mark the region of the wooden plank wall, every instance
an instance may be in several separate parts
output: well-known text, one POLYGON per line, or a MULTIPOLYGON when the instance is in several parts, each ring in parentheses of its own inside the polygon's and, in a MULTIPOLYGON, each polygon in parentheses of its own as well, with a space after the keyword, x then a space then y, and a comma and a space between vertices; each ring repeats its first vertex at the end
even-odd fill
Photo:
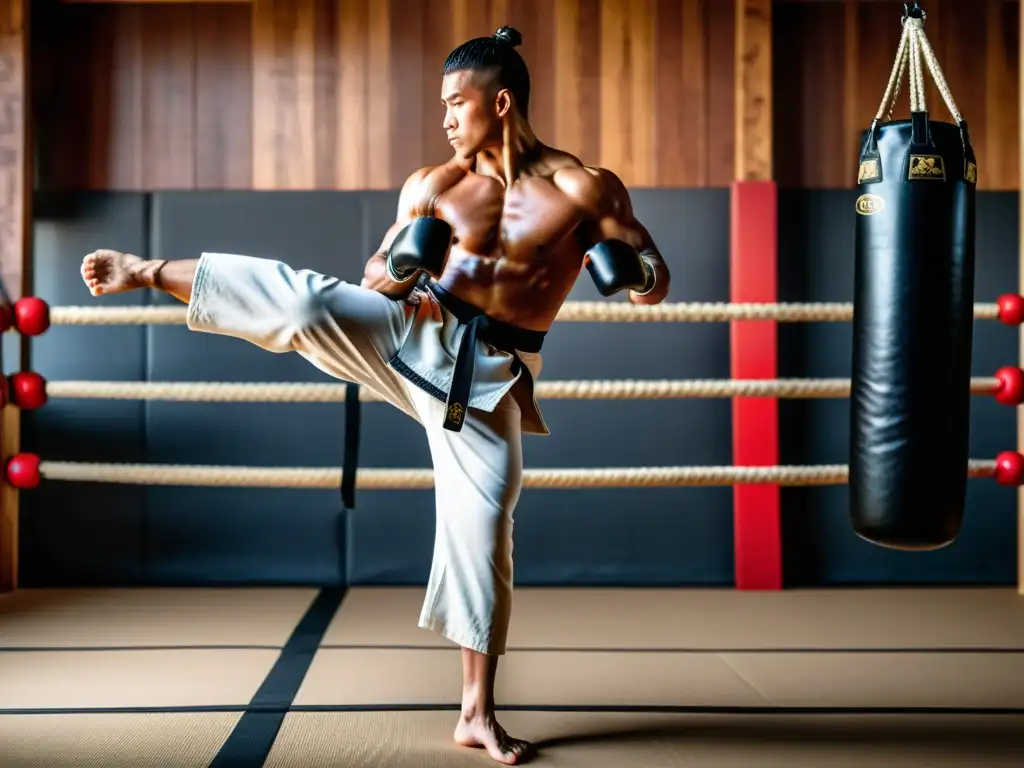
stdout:
MULTIPOLYGON (((541 139, 618 172, 631 187, 724 187, 734 178, 734 3, 715 0, 256 0, 251 4, 67 4, 41 0, 35 43, 37 133, 40 144, 40 187, 51 189, 394 189, 417 167, 443 160, 449 151, 441 128, 440 71, 444 56, 459 42, 509 23, 521 30, 534 84, 530 116, 541 139)), ((774 10, 775 168, 781 186, 844 187, 853 185, 858 134, 869 125, 885 87, 900 32, 900 3, 865 1, 778 2, 774 10)), ((930 0, 926 27, 962 111, 970 122, 980 160, 981 189, 1017 188, 1018 0, 930 0)), ((948 119, 933 89, 928 102, 938 119, 948 119)), ((907 110, 905 88, 896 114, 907 110)))
MULTIPOLYGON (((776 178, 781 186, 815 188, 845 187, 854 185, 860 136, 878 110, 893 65, 901 33, 901 3, 859 2, 782 3, 775 6, 775 108, 776 178)), ((1019 3, 1015 0, 929 0, 921 3, 927 13, 925 31, 939 61, 956 104, 969 125, 979 164, 979 189, 1012 190, 1018 188, 1018 119, 1019 3)), ((934 120, 952 121, 950 114, 927 73, 926 104, 934 120)), ((903 82, 894 117, 906 117, 909 111, 907 79, 903 82)))

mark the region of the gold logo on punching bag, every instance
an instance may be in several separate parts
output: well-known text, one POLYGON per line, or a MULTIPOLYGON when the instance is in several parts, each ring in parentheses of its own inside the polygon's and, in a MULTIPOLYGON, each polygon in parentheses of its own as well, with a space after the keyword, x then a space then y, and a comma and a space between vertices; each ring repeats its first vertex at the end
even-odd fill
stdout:
POLYGON ((877 195, 871 194, 864 194, 859 197, 855 204, 855 209, 858 214, 863 215, 872 215, 881 211, 885 205, 884 199, 877 195))
POLYGON ((975 163, 968 161, 966 164, 965 180, 969 183, 976 184, 977 180, 977 167, 975 163))
POLYGON ((944 163, 942 157, 937 155, 911 155, 910 159, 908 177, 910 179, 928 179, 945 180, 944 163))

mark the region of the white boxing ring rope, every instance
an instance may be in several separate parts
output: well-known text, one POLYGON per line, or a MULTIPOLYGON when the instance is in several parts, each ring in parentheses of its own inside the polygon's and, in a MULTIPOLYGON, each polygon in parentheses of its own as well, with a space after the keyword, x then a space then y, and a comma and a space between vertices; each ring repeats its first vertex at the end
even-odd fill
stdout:
MULTIPOLYGON (((682 302, 653 305, 637 305, 596 301, 571 301, 564 304, 556 319, 561 322, 713 322, 769 320, 783 322, 850 322, 853 317, 853 303, 696 303, 682 302)), ((186 322, 187 306, 114 307, 66 306, 51 308, 49 322, 53 325, 182 325, 186 322)), ((998 320, 1000 310, 998 303, 978 303, 974 305, 974 319, 998 320)))
MULTIPOLYGON (((848 481, 848 465, 724 466, 525 469, 524 487, 545 489, 632 488, 766 484, 789 486, 843 485, 848 481)), ((337 489, 343 481, 341 468, 130 464, 50 461, 22 453, 19 457, 37 465, 37 477, 60 481, 155 485, 327 489, 337 489)), ((838 398, 850 396, 849 378, 762 380, 581 380, 538 382, 537 398, 601 400, 707 397, 838 398)), ((346 401, 346 383, 117 382, 113 381, 46 381, 44 397, 160 400, 184 402, 256 402, 333 403, 346 401)), ((596 302, 566 302, 556 319, 562 322, 725 322, 732 321, 841 322, 853 320, 853 306, 845 303, 754 304, 714 303, 665 303, 653 306, 596 302)), ((92 307, 69 306, 49 308, 49 325, 185 325, 186 306, 92 307)), ((432 489, 432 469, 385 469, 367 468, 356 471, 356 489, 432 489)), ((966 470, 969 478, 1000 477, 999 461, 971 459, 966 470)), ((978 377, 971 380, 972 394, 998 394, 1004 384, 996 377, 978 377)), ((996 303, 974 304, 974 319, 1000 319, 1000 306, 996 303)), ((380 401, 371 393, 360 390, 360 402, 380 401)))
MULTIPOLYGON (((851 379, 835 378, 765 380, 764 379, 654 380, 575 380, 538 382, 535 390, 538 398, 544 400, 602 400, 707 398, 724 397, 764 397, 794 399, 849 397, 851 387, 851 379)), ((46 382, 47 397, 74 399, 143 400, 183 402, 288 403, 340 403, 346 400, 347 384, 290 382, 285 383, 179 382, 133 382, 69 380, 46 382)), ((976 395, 995 394, 1002 385, 996 377, 978 377, 971 380, 971 392, 976 395)), ((382 402, 382 397, 362 388, 359 397, 361 402, 382 402)))
MULTIPOLYGON (((765 484, 792 486, 842 485, 847 482, 847 465, 819 465, 815 466, 749 466, 588 468, 574 469, 524 469, 524 487, 536 489, 636 488, 765 484)), ((294 468, 185 465, 115 464, 44 461, 39 464, 40 476, 52 480, 154 485, 326 489, 337 489, 342 483, 342 470, 338 468, 294 468)), ((428 469, 368 469, 356 472, 356 489, 381 489, 408 490, 433 488, 433 471, 428 469)), ((966 473, 972 478, 995 477, 996 460, 970 460, 966 473)))

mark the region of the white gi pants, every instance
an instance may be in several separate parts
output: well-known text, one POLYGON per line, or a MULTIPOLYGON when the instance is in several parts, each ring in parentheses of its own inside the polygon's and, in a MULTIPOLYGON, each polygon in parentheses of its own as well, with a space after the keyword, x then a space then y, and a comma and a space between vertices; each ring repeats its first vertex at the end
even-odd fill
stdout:
POLYGON ((387 363, 403 345, 423 344, 432 323, 437 329, 431 343, 444 345, 444 328, 456 325, 433 321, 425 301, 417 308, 344 281, 307 270, 297 271, 278 261, 237 255, 204 253, 197 266, 186 323, 191 330, 243 339, 273 353, 296 352, 331 376, 360 384, 420 422, 426 430, 434 468, 436 525, 433 559, 419 625, 463 647, 491 655, 504 654, 512 606, 513 574, 513 513, 522 483, 521 409, 510 390, 512 380, 487 383, 484 359, 484 381, 472 399, 461 432, 443 430, 445 404, 397 374, 387 363), (490 411, 474 407, 474 401, 493 401, 490 411))

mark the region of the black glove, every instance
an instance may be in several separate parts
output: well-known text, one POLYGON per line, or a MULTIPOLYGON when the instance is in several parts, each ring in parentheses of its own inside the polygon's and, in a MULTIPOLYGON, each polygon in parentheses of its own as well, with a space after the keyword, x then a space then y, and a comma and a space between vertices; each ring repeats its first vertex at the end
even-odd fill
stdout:
POLYGON ((453 240, 453 229, 447 222, 435 217, 427 216, 416 218, 400 231, 388 251, 386 262, 388 276, 392 281, 401 283, 413 278, 422 270, 434 278, 440 277, 448 258, 453 240))
POLYGON ((652 263, 631 246, 623 241, 612 239, 600 242, 586 253, 584 263, 600 293, 604 296, 610 296, 622 290, 632 290, 640 294, 649 293, 655 286, 655 275, 652 263))

